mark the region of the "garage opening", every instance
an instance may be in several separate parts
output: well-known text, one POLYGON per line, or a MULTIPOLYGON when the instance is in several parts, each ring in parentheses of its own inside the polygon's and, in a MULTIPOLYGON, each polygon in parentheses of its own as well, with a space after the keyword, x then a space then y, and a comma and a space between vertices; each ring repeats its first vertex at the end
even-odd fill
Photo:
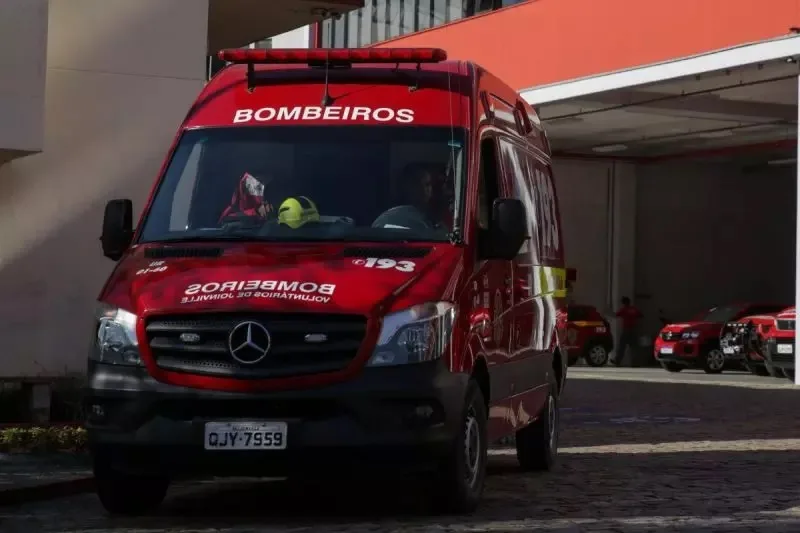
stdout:
POLYGON ((556 155, 555 171, 569 264, 579 270, 573 296, 577 302, 593 305, 608 315, 623 296, 629 296, 644 314, 641 345, 651 353, 663 323, 687 321, 716 306, 747 304, 794 305, 796 294, 798 86, 800 37, 790 36, 665 63, 523 91, 523 96, 538 109, 556 155))

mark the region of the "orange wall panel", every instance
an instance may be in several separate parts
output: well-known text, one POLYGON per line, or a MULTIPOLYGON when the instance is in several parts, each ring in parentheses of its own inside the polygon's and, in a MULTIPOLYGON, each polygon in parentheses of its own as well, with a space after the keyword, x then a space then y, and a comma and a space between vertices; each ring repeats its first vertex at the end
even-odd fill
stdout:
POLYGON ((531 87, 658 62, 788 34, 790 26, 800 26, 800 0, 533 0, 498 11, 377 44, 384 47, 437 46, 447 50, 451 58, 472 60, 482 65, 519 90, 531 87))

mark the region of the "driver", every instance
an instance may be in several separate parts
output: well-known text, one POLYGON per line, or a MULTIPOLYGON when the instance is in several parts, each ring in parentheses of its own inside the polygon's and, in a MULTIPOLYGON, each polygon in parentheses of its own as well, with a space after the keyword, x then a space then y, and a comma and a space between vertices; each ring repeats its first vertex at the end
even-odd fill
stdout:
POLYGON ((403 200, 417 209, 423 214, 433 228, 437 228, 446 225, 443 221, 446 213, 446 200, 442 193, 443 178, 442 173, 436 171, 433 166, 422 164, 412 164, 405 168, 402 182, 403 188, 403 200))
POLYGON ((247 172, 245 172, 239 182, 236 189, 233 194, 230 205, 226 207, 220 216, 220 223, 232 217, 255 217, 264 219, 274 210, 272 205, 265 200, 265 186, 272 181, 272 176, 265 176, 258 178, 247 172))

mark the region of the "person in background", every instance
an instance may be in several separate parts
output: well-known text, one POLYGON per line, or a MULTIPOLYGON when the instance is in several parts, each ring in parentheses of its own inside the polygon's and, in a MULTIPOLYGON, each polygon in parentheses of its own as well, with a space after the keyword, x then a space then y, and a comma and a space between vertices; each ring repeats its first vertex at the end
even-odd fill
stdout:
POLYGON ((617 353, 614 362, 615 366, 619 367, 623 365, 624 359, 629 347, 630 349, 632 367, 636 360, 637 344, 638 335, 637 334, 639 322, 643 316, 639 309, 632 305, 630 298, 626 296, 621 298, 621 306, 615 313, 616 317, 620 318, 622 327, 619 342, 616 351, 617 353))

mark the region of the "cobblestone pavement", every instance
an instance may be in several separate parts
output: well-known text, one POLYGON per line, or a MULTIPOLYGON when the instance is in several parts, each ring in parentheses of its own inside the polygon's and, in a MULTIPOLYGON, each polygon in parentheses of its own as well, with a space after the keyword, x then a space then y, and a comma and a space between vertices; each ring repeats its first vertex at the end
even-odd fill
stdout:
POLYGON ((0 454, 0 493, 7 490, 65 481, 86 476, 90 471, 90 465, 88 459, 70 454, 58 454, 41 457, 18 454, 0 454))
POLYGON ((143 518, 110 519, 104 515, 93 494, 0 510, 0 531, 7 533, 99 532, 104 531, 162 533, 193 532, 431 532, 526 531, 648 533, 800 532, 800 428, 796 422, 800 401, 800 391, 786 387, 756 388, 687 382, 691 379, 671 375, 662 382, 607 379, 615 376, 611 368, 605 373, 594 372, 590 379, 576 371, 568 385, 562 413, 562 453, 557 469, 541 476, 518 473, 511 449, 495 449, 483 505, 473 516, 433 516, 425 506, 426 494, 412 487, 306 487, 300 492, 289 492, 283 485, 263 483, 205 483, 176 487, 159 515, 143 518))

